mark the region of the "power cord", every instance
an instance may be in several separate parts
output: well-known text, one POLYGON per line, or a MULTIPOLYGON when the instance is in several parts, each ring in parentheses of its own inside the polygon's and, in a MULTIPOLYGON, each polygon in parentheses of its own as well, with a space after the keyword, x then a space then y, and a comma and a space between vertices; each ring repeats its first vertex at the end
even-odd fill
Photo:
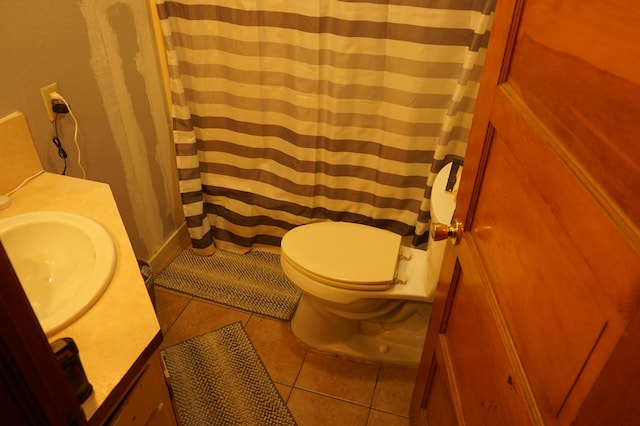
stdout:
MULTIPOLYGON (((71 116, 74 121, 75 125, 74 137, 74 141, 77 151, 77 163, 82 172, 83 179, 87 178, 86 177, 86 173, 84 168, 81 162, 81 152, 80 147, 78 143, 78 133, 79 125, 77 120, 71 108, 66 100, 63 96, 56 92, 51 92, 49 95, 52 100, 57 100, 62 102, 68 111, 69 115, 71 116)), ((59 155, 62 157, 60 150, 61 146, 61 143, 59 147, 55 140, 53 142, 59 150, 59 155)), ((64 156, 65 162, 65 171, 66 169, 66 158, 64 156)), ((54 112, 56 112, 56 119, 58 114, 54 108, 54 112)), ((57 125, 56 127, 56 140, 57 138, 57 125)), ((60 110, 62 114, 63 113, 61 108, 60 110)), ((66 152, 63 154, 66 156, 66 152)))
POLYGON ((10 196, 14 193, 20 189, 27 183, 38 176, 46 172, 44 171, 46 170, 41 170, 26 178, 19 184, 14 188, 5 194, 6 196, 10 196))
POLYGON ((0 210, 8 208, 11 203, 10 195, 11 196, 17 191, 30 181, 45 172, 44 170, 41 170, 23 180, 20 184, 5 194, 0 194, 0 210))
MULTIPOLYGON (((61 114, 56 112, 54 120, 54 125, 55 135, 52 139, 53 144, 55 145, 58 150, 58 154, 60 158, 62 158, 64 162, 64 166, 63 170, 61 174, 64 175, 66 174, 67 162, 67 158, 68 156, 61 143, 60 139, 59 139, 57 122, 59 114, 61 114)), ((54 105, 54 107, 56 106, 58 105, 54 105)), ((55 112, 55 107, 54 110, 55 112)))

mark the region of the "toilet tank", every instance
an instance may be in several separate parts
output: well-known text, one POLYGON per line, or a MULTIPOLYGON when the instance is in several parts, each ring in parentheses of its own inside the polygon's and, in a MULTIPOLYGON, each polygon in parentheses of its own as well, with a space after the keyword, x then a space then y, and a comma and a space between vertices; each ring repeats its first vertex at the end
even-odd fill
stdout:
MULTIPOLYGON (((436 222, 450 224, 455 210, 457 184, 452 192, 446 191, 447 182, 452 168, 452 163, 448 163, 438 173, 433 184, 431 196, 431 219, 432 223, 436 222)), ((427 278, 425 283, 427 292, 428 299, 432 301, 439 276, 447 241, 434 241, 431 234, 428 241, 427 252, 428 269, 427 278)), ((458 169, 458 177, 459 177, 462 167, 458 169)))

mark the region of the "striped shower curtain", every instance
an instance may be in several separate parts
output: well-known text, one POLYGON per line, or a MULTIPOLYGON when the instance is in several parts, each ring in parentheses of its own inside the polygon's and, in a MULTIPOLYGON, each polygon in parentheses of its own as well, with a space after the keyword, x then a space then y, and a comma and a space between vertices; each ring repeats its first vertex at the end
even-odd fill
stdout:
POLYGON ((237 252, 277 247, 284 233, 295 226, 319 220, 346 221, 380 227, 411 238, 414 245, 423 244, 428 235, 430 190, 436 172, 453 156, 464 157, 493 9, 493 0, 184 0, 180 2, 157 0, 169 67, 176 155, 182 200, 193 247, 200 254, 211 254, 216 247, 237 252))

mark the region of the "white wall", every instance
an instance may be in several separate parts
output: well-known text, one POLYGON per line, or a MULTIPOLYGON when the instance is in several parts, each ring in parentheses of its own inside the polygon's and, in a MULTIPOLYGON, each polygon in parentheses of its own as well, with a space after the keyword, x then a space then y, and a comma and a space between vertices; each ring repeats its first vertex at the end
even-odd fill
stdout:
MULTIPOLYGON (((63 165, 52 142, 53 126, 47 117, 39 88, 56 81, 60 92, 70 104, 80 124, 78 137, 87 178, 110 184, 136 254, 140 258, 151 259, 183 224, 168 120, 146 3, 138 0, 117 0, 58 2, 43 0, 28 0, 17 2, 3 2, 0 15, 0 117, 17 110, 25 115, 44 169, 51 172, 61 172, 63 165)), ((60 120, 61 139, 69 155, 67 175, 82 176, 76 164, 76 152, 73 141, 74 126, 70 115, 60 120)), ((1 161, 12 161, 0 155, 1 161)))

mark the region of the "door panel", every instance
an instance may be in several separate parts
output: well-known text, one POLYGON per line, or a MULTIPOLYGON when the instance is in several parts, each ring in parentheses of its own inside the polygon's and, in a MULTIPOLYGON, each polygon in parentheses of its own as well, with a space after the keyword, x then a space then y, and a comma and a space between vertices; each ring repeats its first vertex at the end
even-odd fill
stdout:
MULTIPOLYGON (((629 318, 640 303, 640 290, 637 285, 640 272, 637 253, 619 228, 619 224, 611 220, 610 210, 616 209, 599 189, 585 170, 575 163, 575 159, 564 151, 557 138, 513 91, 509 84, 502 84, 496 94, 491 120, 499 135, 505 140, 510 170, 523 176, 526 194, 535 191, 539 196, 535 206, 540 207, 557 223, 556 234, 549 237, 558 240, 558 244, 571 244, 560 253, 563 257, 567 252, 567 262, 584 262, 583 274, 577 277, 589 290, 606 316, 619 315, 624 318, 629 318), (611 270, 616 270, 616 279, 611 280, 611 270)), ((541 230, 549 225, 545 222, 541 222, 541 230)))
POLYGON ((637 233, 640 220, 640 205, 637 201, 637 195, 640 191, 640 182, 635 178, 640 172, 640 150, 636 147, 640 136, 640 127, 627 125, 638 121, 640 116, 640 74, 637 63, 638 44, 637 33, 640 2, 633 1, 572 0, 559 2, 555 0, 537 0, 526 2, 507 79, 518 94, 578 161, 583 164, 628 216, 637 233))
POLYGON ((427 409, 427 420, 426 424, 440 424, 444 426, 450 425, 454 425, 458 423, 455 408, 449 391, 445 372, 441 369, 439 364, 434 364, 434 376, 426 407, 427 409))
MULTIPOLYGON (((499 321, 493 316, 497 307, 492 307, 492 299, 474 266, 474 256, 468 254, 464 259, 456 288, 455 296, 445 334, 439 338, 445 340, 450 363, 455 374, 455 388, 459 389, 459 397, 467 424, 490 424, 501 425, 514 424, 523 425, 532 424, 526 406, 525 384, 520 381, 521 375, 518 371, 518 365, 513 365, 505 348, 511 342, 500 330, 499 321)), ((473 249, 463 242, 461 249, 461 257, 473 249)))
POLYGON ((523 163, 509 149, 510 145, 496 132, 491 148, 491 156, 486 166, 485 177, 474 217, 472 233, 506 322, 542 411, 555 414, 560 408, 606 324, 606 320, 585 283, 593 280, 590 268, 580 253, 575 254, 570 239, 566 234, 572 225, 563 223, 554 216, 553 205, 562 203, 552 188, 537 187, 529 177, 538 173, 557 173, 553 165, 546 163, 543 171, 527 167, 529 162, 542 164, 543 156, 536 152, 537 145, 529 148, 527 161, 523 163))

